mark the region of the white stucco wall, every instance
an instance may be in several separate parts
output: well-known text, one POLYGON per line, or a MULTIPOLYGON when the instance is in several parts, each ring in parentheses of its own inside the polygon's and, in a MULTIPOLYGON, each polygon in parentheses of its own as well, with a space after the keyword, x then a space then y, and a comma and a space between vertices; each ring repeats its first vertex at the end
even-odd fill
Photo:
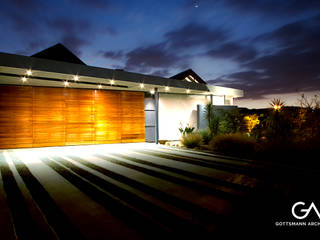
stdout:
POLYGON ((179 131, 180 124, 181 122, 184 128, 188 124, 193 127, 197 128, 197 104, 206 104, 210 102, 210 97, 194 95, 165 94, 159 93, 159 140, 179 140, 181 135, 179 131))
POLYGON ((225 105, 225 96, 212 96, 213 104, 214 105, 225 105))

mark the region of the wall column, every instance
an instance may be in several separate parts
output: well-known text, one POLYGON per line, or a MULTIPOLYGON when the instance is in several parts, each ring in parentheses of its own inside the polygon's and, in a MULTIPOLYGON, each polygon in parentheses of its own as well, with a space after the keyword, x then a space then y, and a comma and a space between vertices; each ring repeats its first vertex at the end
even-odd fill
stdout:
POLYGON ((155 98, 155 143, 158 144, 159 140, 159 95, 158 88, 153 89, 155 90, 155 96, 154 94, 155 98))

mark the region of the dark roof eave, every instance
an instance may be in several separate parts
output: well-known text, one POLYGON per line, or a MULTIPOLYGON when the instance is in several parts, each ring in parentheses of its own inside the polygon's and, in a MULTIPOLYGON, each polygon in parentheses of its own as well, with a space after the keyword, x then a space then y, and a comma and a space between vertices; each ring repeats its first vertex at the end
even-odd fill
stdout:
POLYGON ((75 75, 99 78, 110 79, 133 82, 157 85, 162 86, 167 86, 180 88, 184 88, 194 90, 205 91, 209 91, 206 85, 194 83, 173 79, 153 76, 129 72, 97 67, 89 66, 78 64, 57 61, 24 56, 4 53, 0 53, 0 66, 3 66, 16 68, 29 69, 50 72, 65 74, 75 75))

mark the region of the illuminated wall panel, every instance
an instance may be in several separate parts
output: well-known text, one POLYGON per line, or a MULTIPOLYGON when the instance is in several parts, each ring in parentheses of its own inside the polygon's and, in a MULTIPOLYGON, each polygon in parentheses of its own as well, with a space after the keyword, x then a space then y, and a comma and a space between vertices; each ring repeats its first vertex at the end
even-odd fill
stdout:
POLYGON ((45 146, 62 146, 69 145, 130 142, 144 142, 145 138, 144 121, 144 92, 138 92, 92 90, 61 88, 32 87, 30 86, 9 86, 1 85, 0 90, 0 148, 40 147, 45 146))

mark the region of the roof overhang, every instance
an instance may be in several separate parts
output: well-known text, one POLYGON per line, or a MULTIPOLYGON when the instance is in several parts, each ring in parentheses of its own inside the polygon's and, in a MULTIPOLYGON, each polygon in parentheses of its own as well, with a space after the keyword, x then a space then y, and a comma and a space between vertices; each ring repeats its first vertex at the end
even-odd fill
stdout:
POLYGON ((217 86, 209 84, 207 86, 211 94, 214 95, 223 96, 221 95, 233 97, 235 98, 242 97, 244 96, 243 90, 232 88, 217 86))
POLYGON ((64 87, 64 82, 68 80, 68 88, 98 89, 100 84, 100 89, 111 90, 116 90, 137 91, 148 92, 157 88, 160 93, 173 93, 186 94, 209 95, 227 95, 239 97, 243 96, 242 90, 219 87, 211 85, 201 84, 173 79, 154 76, 135 73, 120 70, 116 70, 83 65, 37 58, 5 53, 0 53, 0 84, 22 85, 31 86, 60 87, 64 87), (26 70, 32 70, 32 74, 26 82, 22 82, 21 78, 26 75, 26 70), (73 76, 79 76, 78 81, 74 81, 73 76), (145 86, 141 89, 141 83, 145 86))
POLYGON ((158 92, 182 93, 186 93, 187 89, 189 94, 208 94, 208 88, 203 84, 190 83, 172 79, 140 74, 117 70, 87 66, 76 64, 36 58, 4 53, 0 53, 0 84, 5 84, 38 86, 57 87, 63 87, 64 81, 68 81, 71 88, 79 88, 96 89, 100 84, 103 89, 117 90, 138 91, 148 92, 153 89, 158 88, 158 92), (32 76, 29 77, 27 82, 22 83, 21 79, 26 73, 28 69, 32 69, 32 76), (76 74, 80 79, 74 82, 73 78, 76 74), (139 86, 142 82, 144 87, 139 86), (111 84, 111 79, 114 82, 111 84), (165 90, 167 86, 169 89, 165 90))

